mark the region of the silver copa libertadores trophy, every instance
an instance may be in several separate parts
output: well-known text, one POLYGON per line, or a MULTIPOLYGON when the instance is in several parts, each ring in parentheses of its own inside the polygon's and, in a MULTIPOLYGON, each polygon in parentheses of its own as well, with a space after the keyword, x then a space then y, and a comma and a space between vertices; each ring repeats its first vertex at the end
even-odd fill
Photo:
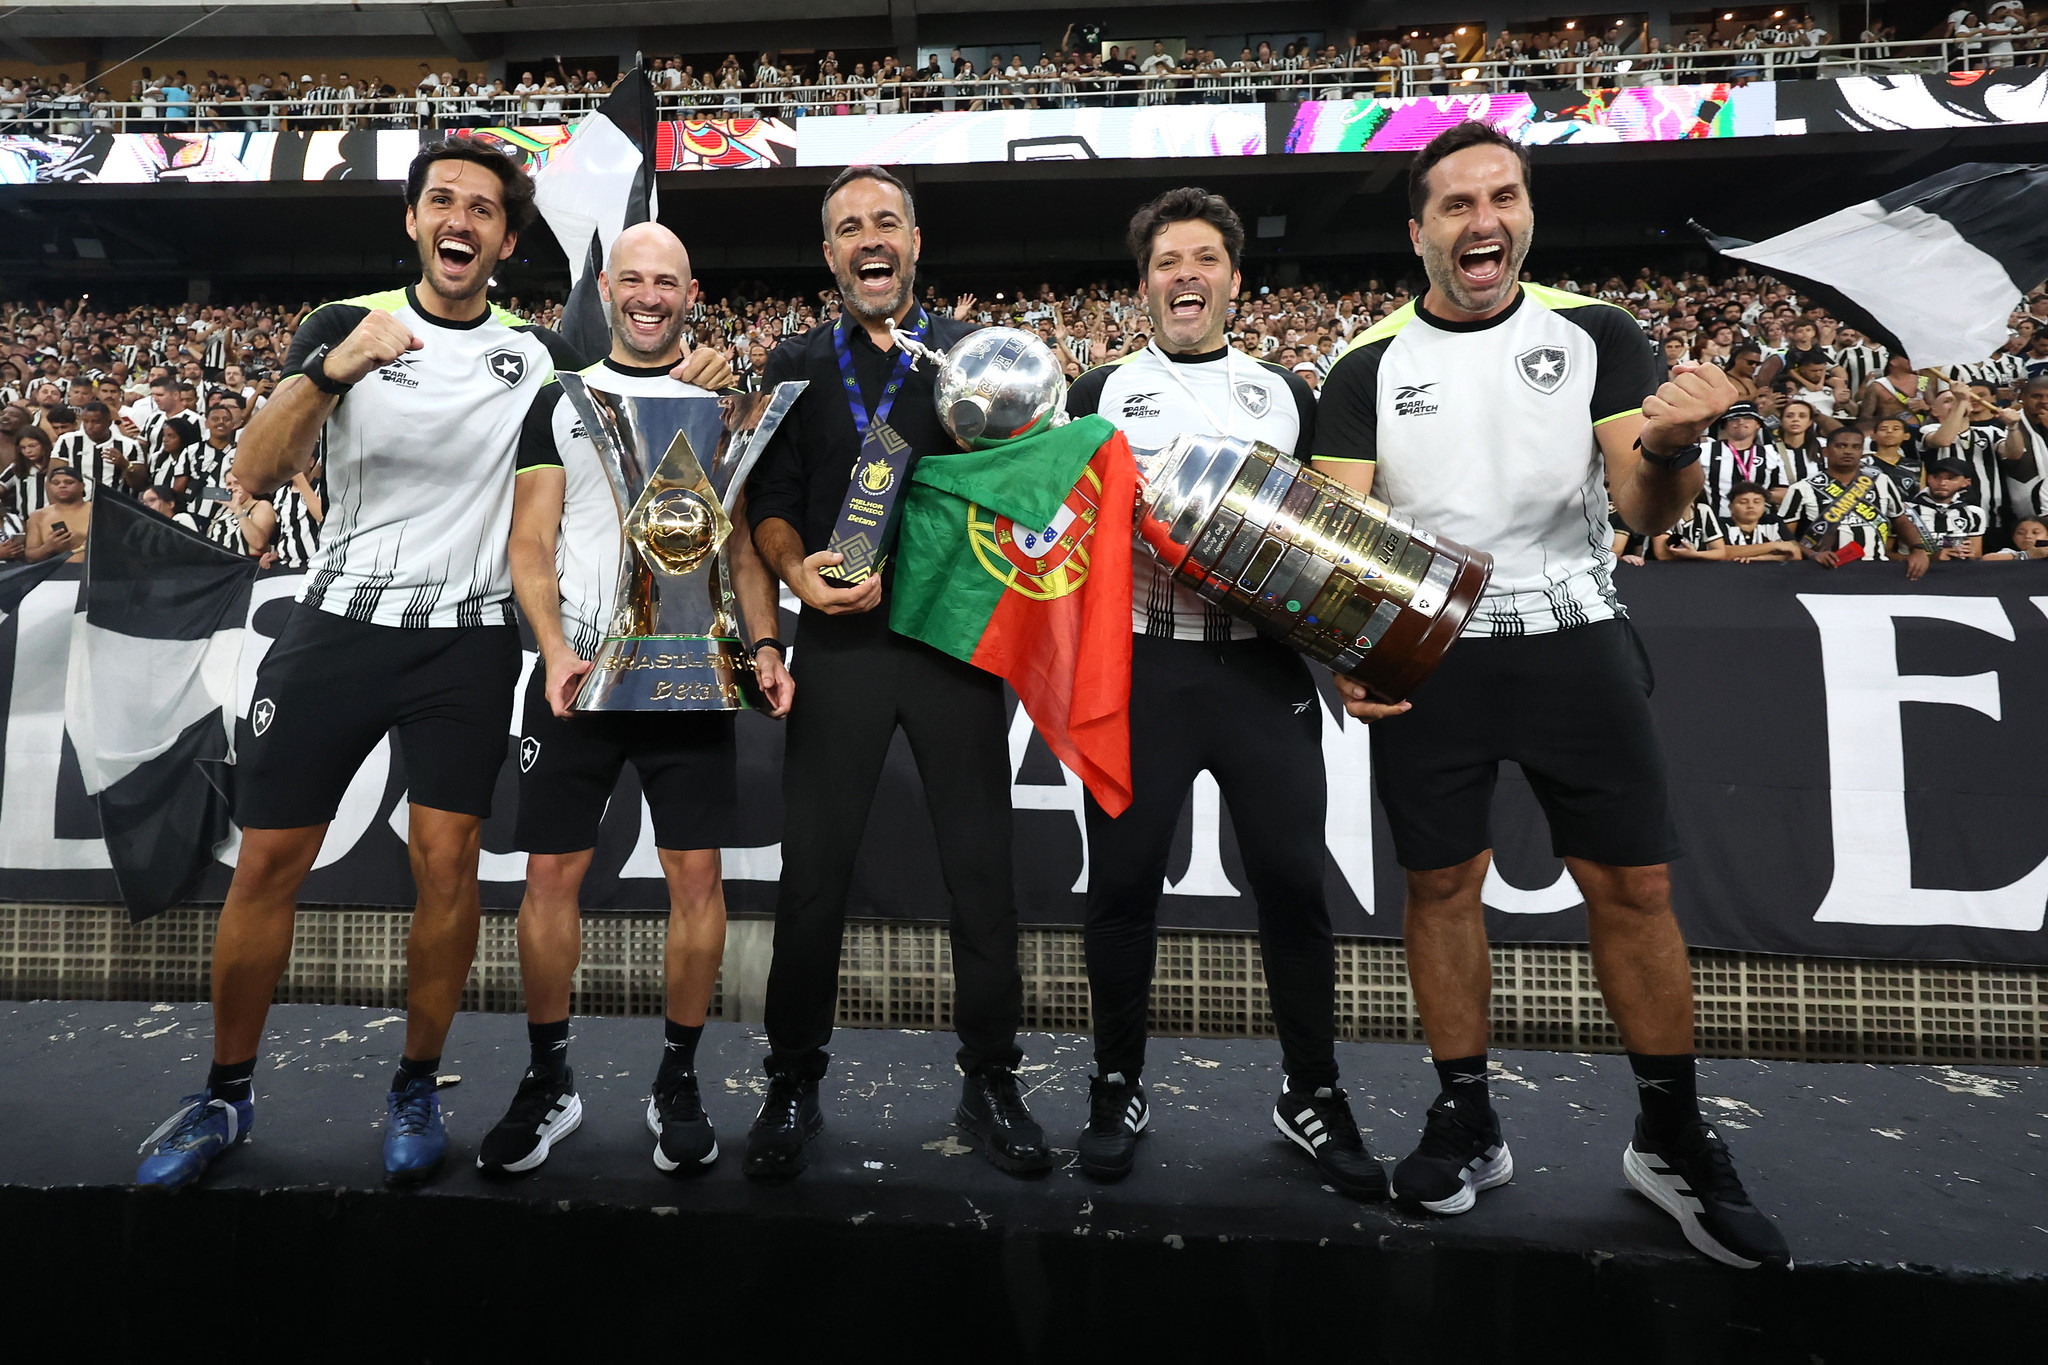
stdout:
MULTIPOLYGON (((1402 701, 1427 677, 1465 628, 1493 571, 1490 555, 1435 535, 1408 517, 1260 441, 1191 430, 1158 449, 1132 449, 1138 469, 1137 538, 1150 556, 1200 597, 1367 687, 1382 702, 1402 701)), ((961 442, 986 448, 1025 431, 1064 404, 1065 382, 1051 352, 1036 335, 1012 328, 983 328, 943 353, 897 338, 940 367, 934 395, 940 422, 961 442)))
POLYGON ((744 650, 725 546, 735 505, 748 474, 806 383, 794 380, 757 394, 652 397, 608 392, 589 381, 605 372, 599 368, 586 375, 564 374, 558 379, 597 451, 621 514, 620 562, 612 618, 573 708, 582 711, 753 709, 760 703, 753 658, 744 650))

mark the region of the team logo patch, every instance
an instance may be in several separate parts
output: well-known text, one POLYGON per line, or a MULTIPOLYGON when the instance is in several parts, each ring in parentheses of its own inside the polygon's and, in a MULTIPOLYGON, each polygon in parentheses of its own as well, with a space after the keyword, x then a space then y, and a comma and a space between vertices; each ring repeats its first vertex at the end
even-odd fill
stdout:
POLYGON ((1043 601, 1065 596, 1080 587, 1088 575, 1092 533, 1099 517, 1100 477, 1091 466, 1065 500, 1048 527, 1036 530, 1021 528, 1011 520, 970 503, 968 511, 970 542, 978 561, 994 577, 1029 599, 1043 601))
POLYGON ((1254 418, 1263 417, 1271 407, 1272 397, 1269 389, 1258 383, 1248 380, 1237 382, 1234 386, 1234 394, 1238 405, 1254 418))
POLYGON ((266 733, 275 718, 275 707, 273 701, 267 697, 258 700, 254 705, 251 714, 253 733, 259 737, 266 733))
POLYGON ((485 358, 485 365, 490 374, 509 388, 516 388, 523 380, 527 372, 527 359, 520 351, 510 348, 501 348, 488 353, 485 358))
POLYGON ((520 748, 520 767, 522 772, 530 772, 536 761, 541 748, 540 741, 531 737, 527 737, 522 740, 520 748))
POLYGON ((1516 358, 1517 369, 1524 381, 1541 393, 1548 394, 1555 392, 1567 377, 1569 368, 1568 355, 1564 348, 1552 345, 1534 347, 1516 358))

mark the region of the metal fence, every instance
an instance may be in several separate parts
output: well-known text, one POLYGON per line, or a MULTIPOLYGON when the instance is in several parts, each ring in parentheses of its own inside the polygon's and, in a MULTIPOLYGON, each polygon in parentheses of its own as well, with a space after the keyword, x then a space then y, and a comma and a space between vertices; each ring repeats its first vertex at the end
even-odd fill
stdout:
MULTIPOLYGON (((1128 77, 1089 73, 955 77, 907 71, 882 80, 657 90, 657 106, 665 118, 824 117, 913 112, 1277 102, 1768 81, 1981 71, 2048 61, 2048 33, 1990 43, 1948 39, 1901 42, 1520 56, 1508 59, 1239 71, 1192 68, 1128 77)), ((243 100, 195 93, 180 101, 122 102, 75 94, 42 98, 11 110, 0 106, 0 132, 81 135, 91 132, 224 132, 550 125, 573 123, 604 98, 602 93, 500 91, 484 93, 322 94, 269 100, 243 100)))
MULTIPOLYGON (((2048 970, 1987 965, 1796 958, 1699 950, 1692 952, 1697 1048, 1713 1056, 2017 1065, 2048 1063, 2048 970)), ((0 999, 68 998, 156 1002, 206 999, 217 911, 186 907, 133 926, 119 906, 0 905, 0 999)), ((1576 945, 1508 945, 1493 949, 1492 1040, 1497 1047, 1580 1052, 1620 1052, 1587 949, 1576 945)), ((938 924, 849 922, 842 950, 837 1021, 840 1026, 948 1030, 954 1021, 949 937, 938 924)), ((1156 1036, 1274 1037, 1257 937, 1249 933, 1160 933, 1149 1025, 1156 1036)), ((279 1001, 403 1008, 408 913, 376 908, 303 908, 279 1001)), ((571 1009, 576 1013, 652 1017, 663 1013, 664 914, 607 914, 586 916, 571 1009)), ((1424 1041, 1399 942, 1340 938, 1337 947, 1336 1024, 1344 1040, 1418 1044, 1424 1041)), ((1040 928, 1021 935, 1025 1028, 1035 1032, 1088 1032, 1092 1017, 1080 931, 1040 928)), ((758 1023, 771 946, 767 921, 734 921, 710 1017, 758 1023)), ((488 912, 462 1008, 496 1012, 523 1010, 514 914, 488 912)))

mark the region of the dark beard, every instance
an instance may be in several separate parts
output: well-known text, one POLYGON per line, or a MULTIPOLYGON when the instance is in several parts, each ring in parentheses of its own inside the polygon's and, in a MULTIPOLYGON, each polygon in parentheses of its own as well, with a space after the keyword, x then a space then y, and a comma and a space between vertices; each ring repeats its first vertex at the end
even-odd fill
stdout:
POLYGON ((910 299, 913 282, 911 277, 903 273, 899 265, 897 279, 898 287, 884 308, 872 309, 857 297, 858 281, 852 274, 836 273, 836 283, 841 295, 842 306, 857 317, 869 321, 896 317, 910 299))
POLYGON ((1530 245, 1530 237, 1515 238, 1511 236, 1503 264, 1503 285, 1497 299, 1490 303, 1477 303, 1466 291, 1456 273, 1455 256, 1446 254, 1425 243, 1423 263, 1431 284, 1462 311, 1477 314, 1497 305, 1510 295, 1519 276, 1530 245))
POLYGON ((615 307, 610 310, 611 334, 613 341, 634 356, 650 364, 654 363, 654 358, 664 355, 678 344, 682 327, 682 314, 672 315, 657 346, 650 350, 644 350, 634 344, 622 310, 615 307))

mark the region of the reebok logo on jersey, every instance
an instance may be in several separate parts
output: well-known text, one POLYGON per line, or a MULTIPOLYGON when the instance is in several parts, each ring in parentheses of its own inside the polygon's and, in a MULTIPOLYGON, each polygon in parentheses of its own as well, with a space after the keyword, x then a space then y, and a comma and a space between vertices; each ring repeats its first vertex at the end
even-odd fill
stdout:
POLYGON ((1426 416, 1435 414, 1440 410, 1436 398, 1431 392, 1439 381, 1399 386, 1395 395, 1395 412, 1397 416, 1426 416))
POLYGON ((536 761, 541 748, 540 741, 531 737, 527 737, 522 740, 520 748, 520 767, 522 772, 530 772, 536 761))
POLYGON ((1255 418, 1263 417, 1271 407, 1272 400, 1271 391, 1261 384, 1246 380, 1238 382, 1234 387, 1235 400, 1248 414, 1255 418))
POLYGON ((376 372, 383 381, 412 389, 419 388, 419 382, 413 375, 414 358, 409 354, 397 358, 376 372))
POLYGON ((1121 415, 1126 419, 1156 418, 1161 415, 1161 409, 1158 405, 1158 392, 1150 393, 1133 393, 1125 396, 1122 402, 1121 415))
POLYGON ((1517 371, 1531 387, 1544 394, 1554 393, 1568 376, 1568 354, 1563 347, 1552 345, 1534 347, 1516 358, 1517 371))
POLYGON ((485 358, 485 365, 490 374, 509 388, 516 388, 526 375, 527 367, 526 357, 519 351, 509 348, 502 348, 488 353, 485 358))
POLYGON ((269 729, 275 717, 275 707, 273 701, 267 697, 258 700, 253 707, 251 714, 253 733, 260 737, 269 729))

